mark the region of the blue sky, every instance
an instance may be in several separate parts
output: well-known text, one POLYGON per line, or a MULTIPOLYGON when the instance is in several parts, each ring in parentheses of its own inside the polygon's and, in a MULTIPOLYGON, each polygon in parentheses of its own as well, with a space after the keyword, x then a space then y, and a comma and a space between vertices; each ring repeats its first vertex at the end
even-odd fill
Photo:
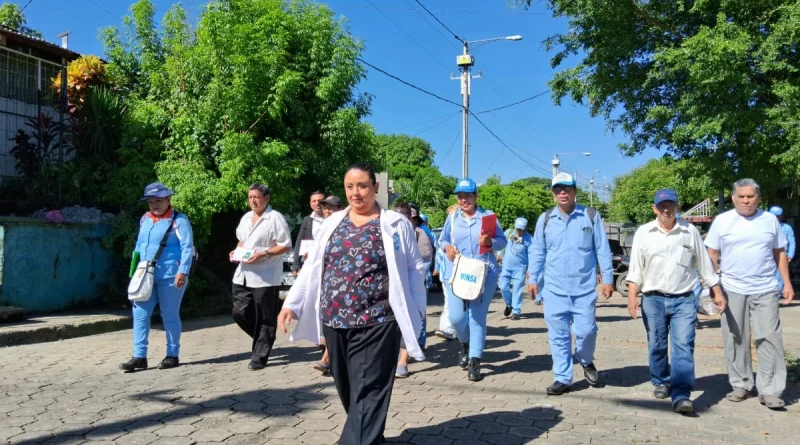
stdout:
MULTIPOLYGON (((578 173, 580 181, 594 175, 598 183, 611 182, 612 178, 643 164, 661 153, 652 150, 633 158, 622 157, 616 146, 624 136, 608 132, 602 118, 591 118, 587 109, 569 102, 556 107, 549 94, 508 109, 481 115, 483 122, 523 158, 524 162, 507 150, 473 119, 470 124, 470 176, 480 183, 492 174, 499 174, 504 182, 527 176, 548 176, 554 152, 591 152, 592 156, 561 156, 562 169, 578 173)), ((475 71, 482 71, 483 77, 472 81, 471 110, 478 111, 498 107, 547 91, 547 82, 554 73, 541 43, 547 36, 566 30, 566 21, 556 19, 537 1, 529 11, 509 8, 505 0, 421 0, 435 15, 463 39, 472 40, 522 34, 522 42, 499 41, 474 49, 475 71)), ((460 104, 460 83, 450 79, 450 74, 458 75, 455 58, 461 51, 460 44, 421 10, 414 0, 331 0, 322 2, 349 21, 351 33, 366 44, 365 60, 411 83, 460 104)), ((459 176, 461 171, 461 119, 458 108, 409 88, 371 69, 359 89, 374 95, 372 114, 368 119, 379 132, 417 134, 430 142, 437 153, 436 162, 444 174, 459 176)), ((97 37, 99 28, 120 24, 132 0, 32 0, 25 11, 30 26, 42 31, 46 39, 54 42, 60 32, 71 30, 70 48, 79 52, 101 54, 102 47, 97 37)), ((195 18, 206 2, 198 0, 183 0, 183 4, 195 18)), ((175 0, 155 0, 160 17, 175 0)), ((24 6, 29 0, 14 0, 24 6)))

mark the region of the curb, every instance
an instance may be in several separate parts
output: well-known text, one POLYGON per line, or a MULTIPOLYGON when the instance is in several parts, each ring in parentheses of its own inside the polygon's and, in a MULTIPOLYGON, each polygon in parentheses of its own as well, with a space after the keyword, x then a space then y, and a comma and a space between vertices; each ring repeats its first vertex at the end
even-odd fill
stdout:
POLYGON ((0 347, 15 346, 55 341, 112 332, 131 328, 132 318, 129 316, 122 316, 117 319, 77 324, 68 324, 45 327, 39 329, 25 330, 21 330, 9 332, 0 332, 0 347))

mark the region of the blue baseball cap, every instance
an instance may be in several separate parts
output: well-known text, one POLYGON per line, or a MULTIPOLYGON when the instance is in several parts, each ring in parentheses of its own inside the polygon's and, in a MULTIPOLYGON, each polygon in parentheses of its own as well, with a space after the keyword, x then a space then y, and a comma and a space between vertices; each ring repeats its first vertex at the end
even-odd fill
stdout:
POLYGON ((553 177, 551 185, 553 187, 559 185, 561 186, 576 187, 576 182, 573 176, 568 173, 564 173, 562 172, 553 177))
POLYGON ((454 191, 454 194, 463 193, 477 193, 477 185, 473 179, 467 178, 459 180, 454 191))
POLYGON ((783 215, 783 210, 781 207, 777 206, 772 206, 768 211, 778 217, 783 215))
POLYGON ((145 201, 150 198, 165 198, 174 195, 174 191, 173 191, 167 187, 162 183, 158 182, 154 182, 146 186, 141 201, 145 201))
POLYGON ((672 189, 663 189, 656 192, 654 199, 654 204, 657 205, 665 201, 671 201, 677 203, 679 202, 678 195, 676 191, 672 189))
POLYGON ((527 219, 520 217, 515 220, 514 227, 515 229, 526 230, 527 228, 528 223, 527 219))

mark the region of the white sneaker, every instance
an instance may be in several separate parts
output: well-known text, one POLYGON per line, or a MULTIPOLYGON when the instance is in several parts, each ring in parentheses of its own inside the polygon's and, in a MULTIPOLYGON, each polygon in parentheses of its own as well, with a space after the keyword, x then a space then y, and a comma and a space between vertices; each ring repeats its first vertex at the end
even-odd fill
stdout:
POLYGON ((434 334, 436 336, 440 338, 442 338, 449 341, 457 339, 457 335, 454 333, 448 333, 440 330, 436 330, 434 334))

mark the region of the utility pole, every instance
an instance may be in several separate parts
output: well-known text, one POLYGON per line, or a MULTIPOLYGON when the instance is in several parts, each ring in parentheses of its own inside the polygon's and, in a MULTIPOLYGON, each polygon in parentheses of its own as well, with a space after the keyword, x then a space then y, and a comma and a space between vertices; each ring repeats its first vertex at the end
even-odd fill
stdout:
POLYGON ((460 80, 461 85, 462 105, 462 178, 469 178, 468 171, 469 143, 468 135, 469 119, 469 112, 471 88, 471 78, 480 78, 480 73, 476 76, 471 76, 471 67, 474 66, 474 57, 469 52, 469 42, 463 41, 463 53, 457 57, 457 64, 461 70, 461 74, 458 78, 451 75, 451 80, 460 80))
POLYGON ((560 161, 558 157, 558 154, 556 152, 552 161, 552 169, 553 177, 554 179, 557 174, 558 176, 559 171, 560 161))
POLYGON ((595 182, 593 178, 591 178, 590 183, 590 206, 593 207, 593 202, 594 186, 595 182))

